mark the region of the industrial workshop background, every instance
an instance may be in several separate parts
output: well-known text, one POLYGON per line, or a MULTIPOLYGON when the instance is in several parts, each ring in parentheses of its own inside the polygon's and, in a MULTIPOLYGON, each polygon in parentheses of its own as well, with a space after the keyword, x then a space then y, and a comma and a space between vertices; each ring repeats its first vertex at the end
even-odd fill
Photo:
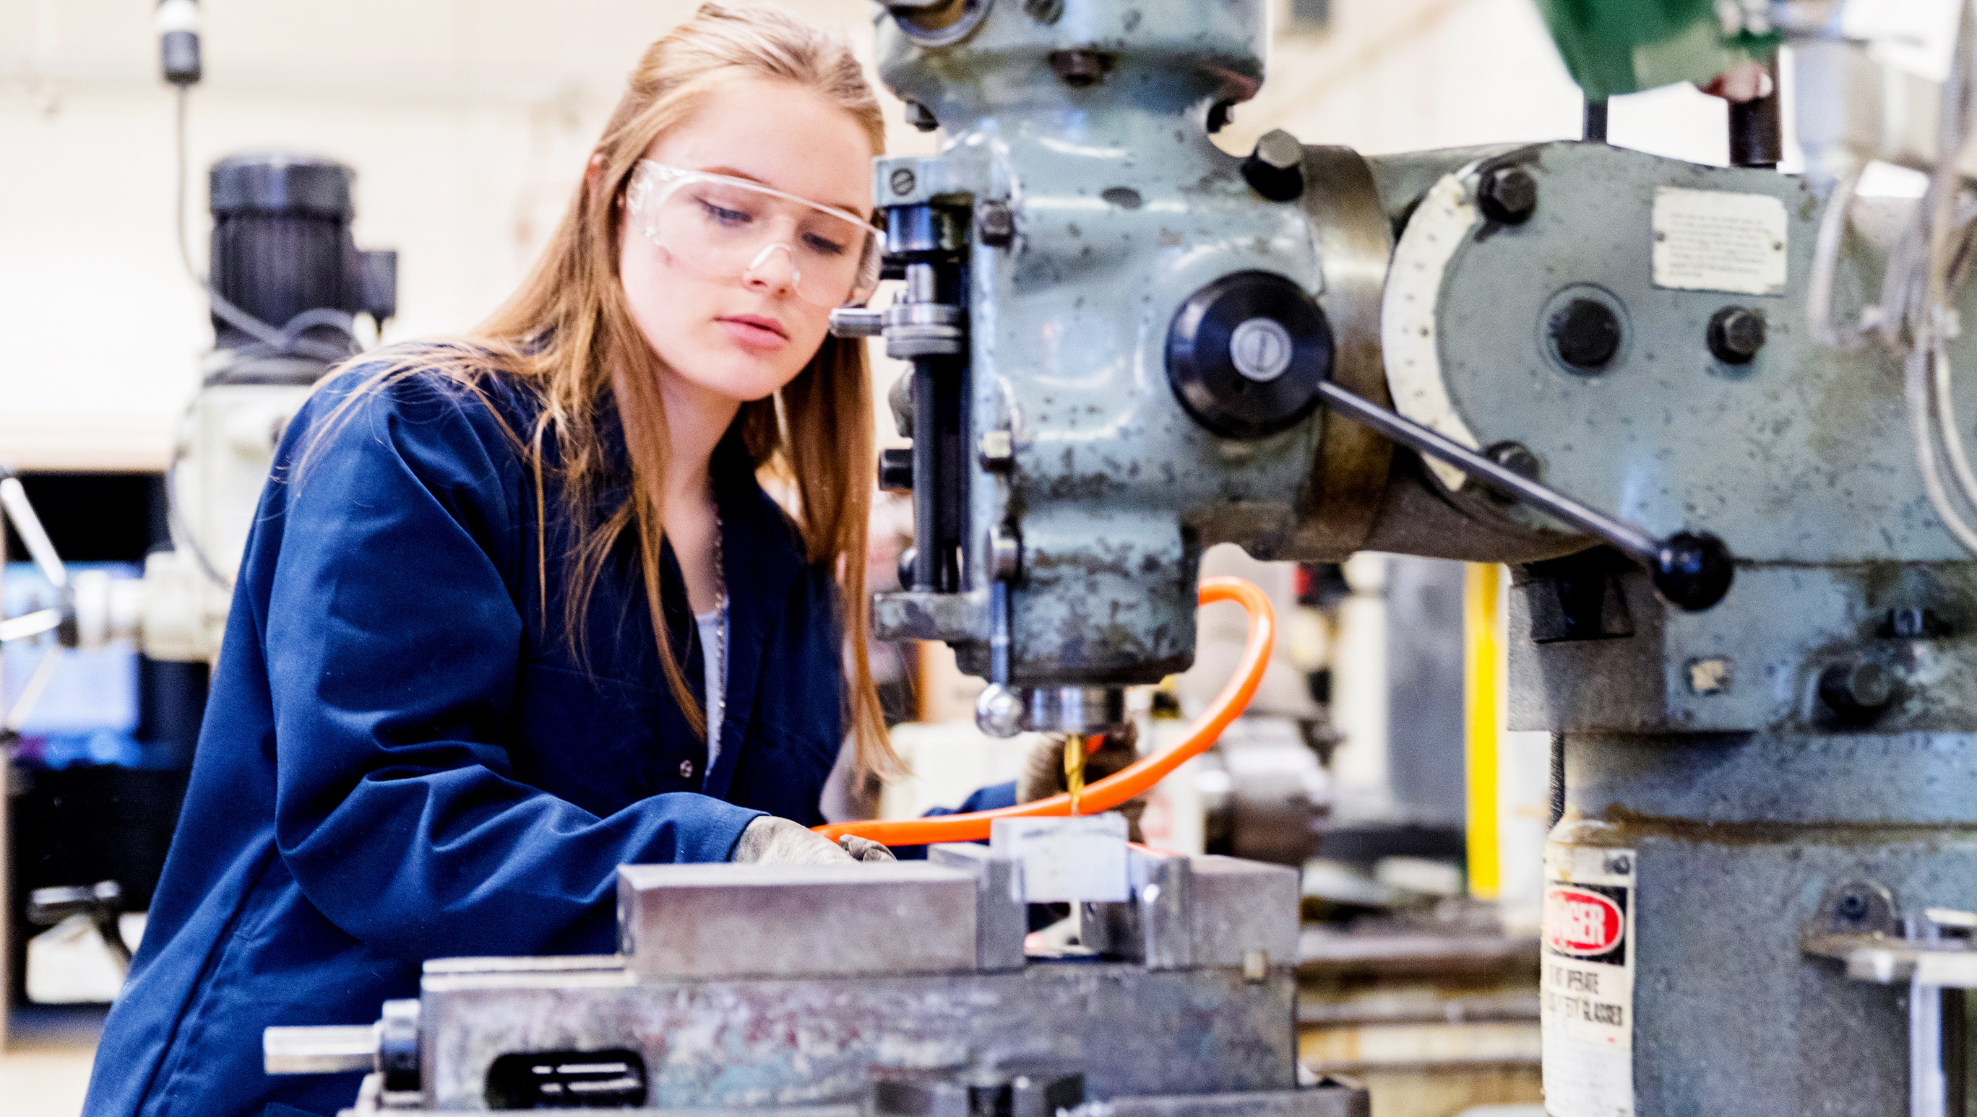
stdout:
MULTIPOLYGON (((42 509, 59 538, 138 540, 88 560, 137 563, 158 530, 157 487, 213 337, 204 294, 187 276, 174 230, 182 214, 196 267, 206 255, 208 167, 233 152, 279 148, 328 156, 354 169, 357 242, 397 251, 397 309, 381 341, 454 332, 479 320, 515 287, 559 217, 625 73, 647 42, 692 11, 696 0, 476 0, 204 0, 204 79, 184 102, 184 153, 177 150, 180 102, 160 79, 150 0, 0 0, 0 462, 54 492, 101 494, 105 504, 42 509), (99 474, 136 478, 137 489, 89 488, 99 474)), ((1255 563, 1225 547, 1206 566, 1248 577, 1315 619, 1286 615, 1280 668, 1325 708, 1318 806, 1337 841, 1306 868, 1301 1054, 1309 1064, 1357 1075, 1374 1085, 1374 1117, 1434 1117, 1538 1103, 1537 937, 1551 736, 1502 731, 1501 570, 1363 554, 1338 569, 1255 563)), ((1215 140, 1240 155, 1271 129, 1369 154, 1580 137, 1585 107, 1532 0, 1277 0, 1268 83, 1215 140)), ((11 1020, 0 1016, 0 1112, 68 1115, 80 1105, 102 984, 94 972, 40 979, 47 1003, 33 1005, 23 935, 55 933, 20 923, 19 858, 55 839, 22 827, 93 825, 48 799, 64 768, 42 754, 9 765, 0 846, 16 860, 1 880, 11 1020)), ((951 651, 935 643, 905 651, 898 737, 918 780, 884 792, 888 813, 916 813, 1007 771, 1020 750, 963 742, 979 682, 958 674, 951 651)), ((1618 146, 1716 166, 1728 162, 1724 103, 1683 84, 1613 100, 1607 135, 1618 146)), ((869 57, 875 7, 866 0, 782 0, 802 17, 837 26, 869 57)), ((1178 820, 1229 780, 1196 780, 1156 814, 1175 843, 1213 850, 1215 822, 1178 820)), ((886 95, 890 154, 933 152, 935 138, 908 125, 903 105, 886 95)), ((873 348, 881 445, 899 445, 883 391, 909 366, 873 348)), ((1919 196, 1923 176, 1889 167, 1868 175, 1860 193, 1919 196)), ((16 698, 35 661, 25 650, 0 658, 0 709, 16 698)), ((1787 53, 1784 170, 1799 168, 1787 53)), ((120 691, 132 727, 170 718, 120 691)), ((880 508, 892 532, 911 530, 910 511, 897 502, 880 508)), ((78 967, 105 966, 100 938, 81 941, 78 967)), ((73 769, 125 763, 85 746, 73 769)), ((1233 659, 1212 660, 1199 669, 1212 692, 1233 659)), ((122 789, 129 813, 155 809, 142 790, 122 789)), ((74 686, 46 701, 91 704, 74 686)))

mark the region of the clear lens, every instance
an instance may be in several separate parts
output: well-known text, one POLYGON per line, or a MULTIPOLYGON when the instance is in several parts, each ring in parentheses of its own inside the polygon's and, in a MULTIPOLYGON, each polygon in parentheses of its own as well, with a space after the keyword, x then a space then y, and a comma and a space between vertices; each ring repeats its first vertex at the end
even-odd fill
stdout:
POLYGON ((669 254, 673 263, 720 281, 739 281, 755 277, 788 282, 797 296, 815 305, 833 308, 864 300, 877 284, 880 258, 877 230, 847 214, 738 179, 696 172, 685 172, 650 162, 640 163, 625 197, 628 218, 644 237, 669 254))

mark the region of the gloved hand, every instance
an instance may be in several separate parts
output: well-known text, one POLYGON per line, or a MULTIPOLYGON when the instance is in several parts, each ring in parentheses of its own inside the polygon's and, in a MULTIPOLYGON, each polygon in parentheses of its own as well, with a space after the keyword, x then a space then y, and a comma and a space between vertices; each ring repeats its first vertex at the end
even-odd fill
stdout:
POLYGON ((838 844, 793 821, 771 815, 764 815, 753 820, 745 828, 730 857, 730 861, 737 863, 789 864, 821 864, 846 863, 861 859, 838 844))
MULTIPOLYGON (((1029 750, 1016 783, 1016 797, 1020 804, 1067 792, 1063 762, 1065 745, 1062 736, 1051 735, 1029 750)), ((1116 773, 1137 760, 1135 727, 1129 723, 1119 731, 1105 735, 1100 742, 1088 737, 1085 770, 1086 785, 1116 773)), ((1126 816, 1129 826, 1129 838, 1136 842, 1143 840, 1139 821, 1147 806, 1143 796, 1111 808, 1126 816)))
POLYGON ((854 835, 847 834, 839 837, 837 841, 839 846, 857 861, 864 862, 889 862, 897 860, 888 847, 879 842, 854 835))

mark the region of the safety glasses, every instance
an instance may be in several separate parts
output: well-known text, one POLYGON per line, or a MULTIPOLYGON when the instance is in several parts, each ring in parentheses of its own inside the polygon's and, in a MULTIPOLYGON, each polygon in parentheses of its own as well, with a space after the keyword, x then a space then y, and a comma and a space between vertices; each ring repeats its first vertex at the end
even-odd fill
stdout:
POLYGON ((649 160, 638 162, 624 196, 627 219, 641 235, 668 254, 674 264, 719 282, 745 282, 753 278, 769 278, 785 268, 793 293, 810 304, 833 309, 868 300, 879 280, 882 250, 880 232, 853 213, 822 205, 739 178, 672 167, 649 160))

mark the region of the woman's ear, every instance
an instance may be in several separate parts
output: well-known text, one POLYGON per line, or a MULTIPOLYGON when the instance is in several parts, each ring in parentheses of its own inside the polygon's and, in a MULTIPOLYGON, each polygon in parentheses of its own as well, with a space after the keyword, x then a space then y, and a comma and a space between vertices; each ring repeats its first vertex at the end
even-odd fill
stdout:
POLYGON ((585 187, 595 201, 599 189, 603 181, 603 177, 606 166, 606 158, 602 152, 595 152, 588 161, 584 176, 585 187))

